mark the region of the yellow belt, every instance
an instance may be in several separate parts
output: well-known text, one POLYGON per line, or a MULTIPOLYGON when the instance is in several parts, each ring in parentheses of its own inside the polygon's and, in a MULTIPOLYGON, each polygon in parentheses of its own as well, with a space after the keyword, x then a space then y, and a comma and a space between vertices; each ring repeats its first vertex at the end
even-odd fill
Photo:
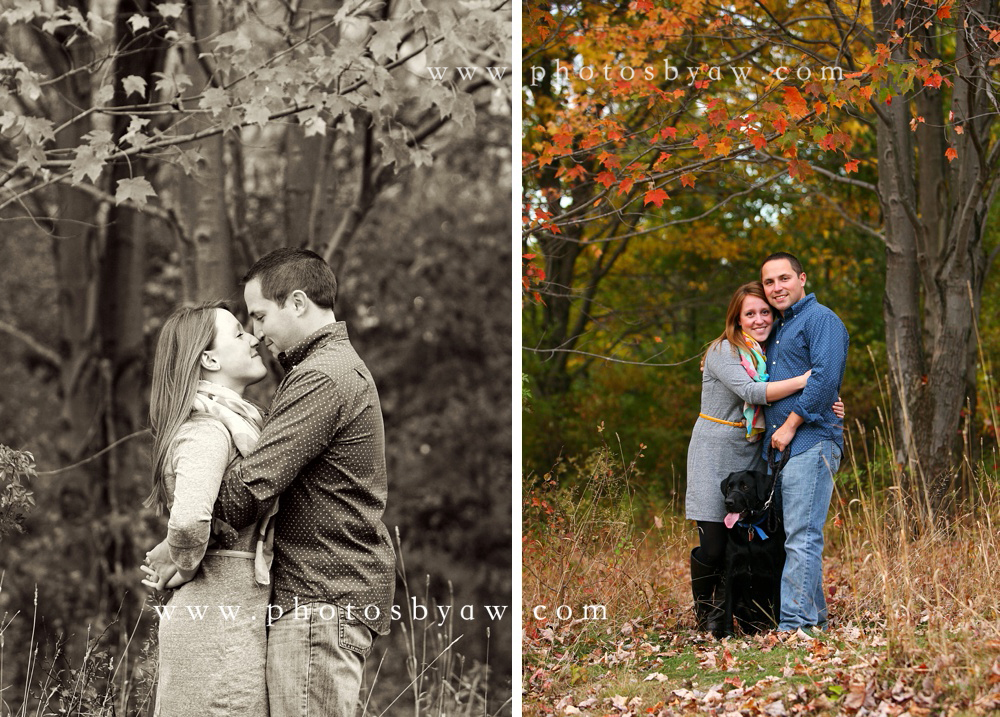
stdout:
POLYGON ((745 421, 735 422, 728 421, 712 417, 707 415, 703 413, 699 413, 699 416, 707 420, 726 425, 737 427, 745 427, 745 421))

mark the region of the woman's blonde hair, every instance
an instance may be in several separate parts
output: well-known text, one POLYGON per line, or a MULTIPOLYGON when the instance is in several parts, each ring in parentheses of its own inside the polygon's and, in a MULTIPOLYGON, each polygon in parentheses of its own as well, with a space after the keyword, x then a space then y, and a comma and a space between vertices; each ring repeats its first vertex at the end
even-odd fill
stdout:
MULTIPOLYGON (((722 334, 711 342, 705 354, 715 348, 724 340, 728 340, 734 352, 741 348, 749 352, 750 348, 743 335, 740 325, 740 318, 744 301, 747 297, 752 296, 767 302, 761 282, 753 281, 738 287, 730 300, 726 316, 726 327, 722 334)), ((705 359, 703 355, 702 362, 703 369, 705 359)))
POLYGON ((165 483, 166 461, 170 446, 180 427, 189 417, 201 372, 200 359, 202 352, 211 348, 215 339, 216 309, 229 309, 225 303, 219 301, 178 308, 168 317, 160 331, 154 358, 149 415, 153 439, 152 458, 152 490, 143 505, 154 507, 159 515, 167 507, 168 499, 165 483))

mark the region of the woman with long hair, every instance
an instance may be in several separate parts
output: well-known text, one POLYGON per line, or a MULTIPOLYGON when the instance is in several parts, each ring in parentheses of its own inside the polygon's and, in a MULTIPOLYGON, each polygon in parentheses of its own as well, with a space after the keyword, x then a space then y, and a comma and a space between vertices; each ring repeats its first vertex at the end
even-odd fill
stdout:
POLYGON ((267 370, 256 350, 258 342, 220 302, 176 309, 161 329, 154 360, 150 412, 153 440, 153 486, 146 504, 169 514, 166 545, 177 572, 165 585, 153 569, 145 567, 147 586, 174 588, 167 604, 159 608, 159 663, 155 717, 193 715, 237 715, 268 717, 268 704, 265 677, 267 604, 270 596, 270 528, 268 520, 238 531, 212 518, 213 506, 227 471, 256 445, 263 419, 257 408, 242 397, 246 387, 263 379, 267 370))
MULTIPOLYGON (((765 469, 760 440, 765 430, 762 406, 800 391, 805 387, 810 372, 782 381, 768 381, 764 348, 772 329, 773 311, 766 300, 762 284, 755 281, 740 286, 734 293, 727 309, 725 330, 708 347, 702 361, 702 388, 700 410, 690 441, 687 461, 686 518, 697 522, 700 545, 691 551, 690 562, 692 591, 699 630, 719 633, 722 626, 722 595, 721 582, 729 527, 724 522, 727 514, 719 484, 732 472, 765 469)), ((843 404, 838 401, 833 410, 843 417, 843 404)))

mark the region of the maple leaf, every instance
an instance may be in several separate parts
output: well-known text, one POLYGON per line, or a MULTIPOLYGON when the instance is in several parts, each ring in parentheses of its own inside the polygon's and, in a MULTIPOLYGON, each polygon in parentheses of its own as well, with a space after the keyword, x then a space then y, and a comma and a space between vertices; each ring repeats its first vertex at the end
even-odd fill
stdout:
POLYGON ((122 81, 122 85, 126 93, 126 97, 136 92, 141 98, 145 97, 147 83, 145 79, 136 75, 132 75, 125 77, 122 81))
POLYGON ((766 145, 767 141, 764 135, 760 133, 756 133, 752 136, 751 141, 752 145, 758 150, 762 150, 766 145))
POLYGON ((106 104, 112 100, 114 96, 114 87, 109 84, 102 86, 94 96, 94 104, 98 106, 106 104))
POLYGON ((657 137, 664 139, 675 139, 677 135, 677 127, 666 127, 661 130, 654 138, 654 142, 657 137))
POLYGON ((732 150, 732 140, 728 137, 723 137, 721 140, 715 143, 716 152, 718 156, 725 156, 732 150))
POLYGON ((611 186, 615 183, 616 179, 614 175, 609 171, 605 170, 597 175, 595 178, 595 181, 607 188, 611 186))
POLYGON ((684 173, 686 174, 681 175, 680 180, 682 186, 689 187, 694 187, 695 183, 695 175, 688 173, 684 173))
POLYGON ((606 152, 601 152, 597 158, 600 163, 608 169, 621 167, 619 159, 617 155, 606 152))
POLYGON ((943 78, 939 73, 934 73, 925 81, 924 86, 927 86, 936 88, 940 88, 943 78))
POLYGON ((239 30, 235 30, 218 35, 214 41, 216 49, 231 48, 234 53, 245 52, 250 50, 252 46, 250 39, 244 31, 239 30))
POLYGON ((656 188, 645 192, 643 205, 653 203, 656 207, 660 208, 665 200, 669 198, 668 194, 661 188, 656 188))
POLYGON ((701 133, 698 138, 694 140, 693 144, 700 150, 704 151, 705 147, 709 144, 710 140, 707 134, 701 133))
POLYGON ((305 131, 305 136, 310 137, 320 135, 326 136, 327 122, 317 115, 306 118, 303 120, 303 124, 305 131))
POLYGON ((952 161, 958 157, 957 151, 954 147, 950 147, 945 151, 945 156, 949 161, 952 161))
POLYGON ((568 151, 569 146, 573 139, 573 135, 567 128, 562 128, 551 137, 556 146, 560 148, 568 151))
POLYGON ((123 179, 118 181, 115 196, 115 201, 118 206, 124 202, 131 201, 139 207, 142 207, 146 205, 150 196, 155 197, 156 193, 150 183, 143 177, 138 177, 130 179, 123 179))
POLYGON ((223 88, 211 87, 204 91, 202 97, 199 102, 199 108, 210 110, 214 118, 217 116, 228 106, 228 96, 223 88))
POLYGON ((141 29, 146 28, 150 28, 150 21, 149 17, 139 14, 134 14, 126 21, 131 27, 133 33, 137 33, 141 29))
POLYGON ((806 116, 809 111, 805 99, 798 90, 797 88, 789 86, 784 89, 784 102, 791 117, 797 119, 806 116))
POLYGON ((103 169, 104 163, 103 159, 96 154, 93 147, 84 145, 77 152, 70 166, 71 179, 74 184, 78 184, 82 182, 86 176, 90 176, 92 183, 97 181, 103 169))
POLYGON ((184 3, 161 3, 154 6, 159 13, 165 18, 179 18, 184 10, 184 3))
POLYGON ((376 60, 395 60, 398 54, 398 49, 403 39, 403 29, 398 23, 391 21, 380 21, 372 23, 371 27, 376 31, 368 46, 376 60))
POLYGON ((942 5, 937 10, 936 14, 939 19, 946 19, 951 17, 951 5, 942 5))
POLYGON ((586 168, 582 165, 578 164, 566 171, 565 176, 569 179, 581 179, 585 177, 587 173, 586 168))
POLYGON ((244 121, 250 124, 256 124, 261 127, 267 124, 270 117, 270 113, 264 101, 256 97, 243 107, 244 121))
POLYGON ((857 172, 859 164, 859 160, 851 160, 845 163, 845 171, 848 173, 857 172))
POLYGON ((626 178, 621 181, 619 185, 618 194, 621 195, 626 193, 631 190, 634 184, 634 180, 630 178, 626 178))

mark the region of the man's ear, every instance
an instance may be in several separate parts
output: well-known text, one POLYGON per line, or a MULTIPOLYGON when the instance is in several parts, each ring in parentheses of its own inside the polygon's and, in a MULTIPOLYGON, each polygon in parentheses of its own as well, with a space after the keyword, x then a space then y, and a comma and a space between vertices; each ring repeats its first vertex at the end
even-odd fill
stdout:
POLYGON ((799 275, 800 282, 802 287, 805 287, 806 285, 807 278, 805 272, 804 272, 799 275))
POLYGON ((294 310, 300 315, 307 310, 309 301, 307 296, 303 290, 294 290, 289 296, 286 301, 291 301, 294 310))
POLYGON ((199 363, 203 369, 210 371, 218 371, 220 367, 218 360, 214 357, 210 351, 207 350, 202 352, 199 359, 199 363))

